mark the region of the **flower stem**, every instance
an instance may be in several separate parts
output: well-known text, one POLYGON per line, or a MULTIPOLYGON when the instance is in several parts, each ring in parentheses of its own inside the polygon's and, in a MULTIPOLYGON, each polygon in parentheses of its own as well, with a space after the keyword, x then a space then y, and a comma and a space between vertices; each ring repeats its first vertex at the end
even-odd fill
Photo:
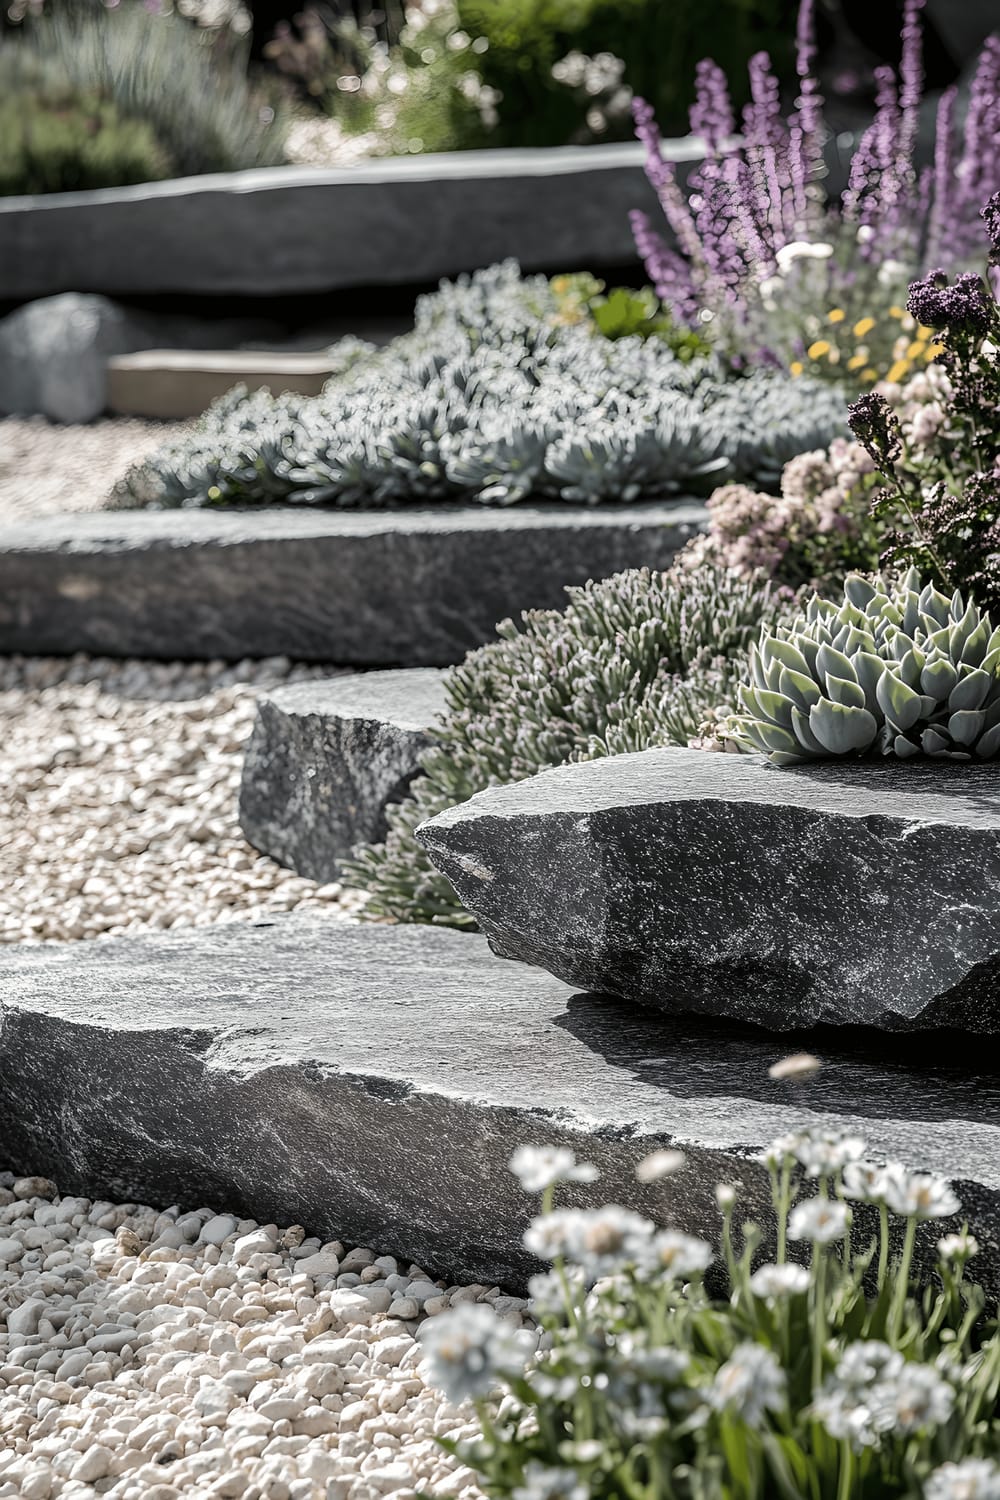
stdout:
POLYGON ((909 1288, 909 1279, 915 1242, 917 1223, 916 1217, 912 1215, 908 1217, 901 1260, 897 1270, 888 1326, 888 1342, 894 1346, 899 1336, 909 1288))

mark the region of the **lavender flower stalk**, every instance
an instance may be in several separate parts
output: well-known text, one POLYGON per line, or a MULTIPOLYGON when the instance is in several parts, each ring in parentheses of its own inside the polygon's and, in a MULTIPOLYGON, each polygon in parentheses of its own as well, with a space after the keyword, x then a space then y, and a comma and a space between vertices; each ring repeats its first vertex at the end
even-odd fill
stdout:
POLYGON ((741 138, 734 138, 734 113, 722 71, 709 60, 698 65, 690 128, 705 141, 705 158, 682 190, 672 163, 664 161, 652 108, 640 98, 633 102, 636 130, 647 151, 646 173, 660 200, 673 245, 640 212, 631 216, 637 247, 660 297, 680 320, 714 319, 722 345, 756 362, 789 364, 820 336, 807 326, 828 308, 849 309, 839 317, 867 318, 874 287, 889 304, 913 277, 940 262, 958 271, 976 259, 979 207, 1000 185, 1000 38, 986 42, 973 83, 959 150, 955 142, 955 92, 946 92, 938 109, 934 167, 918 173, 913 157, 924 84, 920 14, 925 0, 905 0, 899 76, 889 67, 876 69, 876 115, 859 142, 840 203, 827 204, 822 189, 823 100, 814 73, 814 0, 802 0, 796 36, 799 95, 787 119, 781 110, 779 88, 766 52, 755 55, 749 64, 751 98, 743 113, 741 138), (797 292, 804 307, 797 328, 785 335, 773 314, 776 287, 791 301, 797 292))

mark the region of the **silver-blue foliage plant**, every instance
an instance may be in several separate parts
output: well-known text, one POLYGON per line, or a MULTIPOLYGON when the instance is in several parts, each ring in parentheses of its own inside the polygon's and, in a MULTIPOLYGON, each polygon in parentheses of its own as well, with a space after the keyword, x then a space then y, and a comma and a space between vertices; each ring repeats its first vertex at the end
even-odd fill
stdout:
POLYGON ((515 263, 509 262, 442 287, 418 303, 415 329, 380 351, 351 340, 338 347, 339 370, 316 399, 234 391, 213 406, 193 430, 132 469, 117 488, 113 504, 163 507, 286 502, 374 507, 446 501, 504 505, 530 499, 590 504, 662 498, 731 477, 773 487, 789 457, 825 447, 845 427, 842 399, 827 386, 762 371, 733 381, 711 357, 685 364, 658 338, 607 340, 585 325, 564 326, 546 277, 522 278, 515 263))
POLYGON ((764 628, 749 658, 749 678, 738 690, 743 715, 735 721, 737 740, 783 765, 816 759, 877 753, 908 759, 919 754, 963 760, 992 758, 1000 752, 1000 629, 957 591, 947 597, 912 569, 896 584, 851 574, 846 581, 843 602, 838 605, 813 594, 804 613, 788 623, 764 628))

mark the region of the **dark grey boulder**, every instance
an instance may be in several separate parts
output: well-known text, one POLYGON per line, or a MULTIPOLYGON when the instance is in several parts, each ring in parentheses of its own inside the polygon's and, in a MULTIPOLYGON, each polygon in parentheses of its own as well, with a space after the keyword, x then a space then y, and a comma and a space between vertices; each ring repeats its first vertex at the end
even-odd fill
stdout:
POLYGON ((302 875, 325 882, 336 879, 341 861, 357 843, 379 841, 386 833, 385 807, 403 796, 419 767, 419 758, 430 742, 427 730, 445 708, 444 672, 431 668, 350 675, 283 687, 258 699, 256 720, 244 764, 240 790, 239 819, 249 843, 302 875))
POLYGON ((589 507, 558 504, 496 508, 477 506, 347 512, 297 508, 105 512, 47 517, 7 525, 0 540, 0 652, 71 654, 80 651, 117 656, 200 659, 287 655, 294 659, 363 666, 441 666, 458 662, 469 650, 495 637, 495 623, 524 609, 564 606, 565 587, 632 567, 663 568, 707 519, 706 507, 694 501, 589 507))
POLYGON ((661 1008, 730 1017, 779 1030, 822 1023, 871 1025, 893 1030, 946 1026, 984 1032, 1000 1031, 1000 765, 933 761, 831 762, 778 769, 759 757, 667 749, 561 768, 509 787, 491 789, 425 824, 418 837, 476 917, 498 953, 542 966, 577 987, 612 992, 661 1008))
POLYGON ((743 1215, 767 1217, 767 1178, 754 1156, 775 1136, 807 1123, 864 1134, 875 1157, 893 1156, 956 1179, 970 1225, 986 1249, 977 1271, 995 1276, 1000 1215, 1000 1084, 962 1039, 834 1033, 810 1040, 825 1062, 817 1077, 795 1086, 772 1081, 767 1068, 796 1044, 742 1027, 661 1015, 604 997, 576 995, 547 973, 495 959, 481 937, 430 928, 345 925, 320 914, 296 914, 259 926, 239 924, 94 942, 10 948, 0 952, 0 1138, 4 1167, 52 1176, 63 1191, 157 1204, 210 1205, 376 1247, 449 1276, 518 1286, 529 1266, 519 1242, 536 1202, 524 1196, 506 1169, 513 1148, 523 1142, 567 1145, 602 1169, 600 1182, 571 1190, 577 1203, 618 1201, 717 1239, 716 1181, 739 1183, 743 1215), (687 1170, 655 1188, 640 1187, 632 1172, 639 1157, 666 1144, 684 1148, 687 1170))
POLYGON ((0 414, 40 414, 58 423, 86 423, 103 413, 107 403, 107 365, 108 357, 125 354, 143 346, 143 333, 120 307, 103 296, 68 292, 29 303, 0 321, 0 414))

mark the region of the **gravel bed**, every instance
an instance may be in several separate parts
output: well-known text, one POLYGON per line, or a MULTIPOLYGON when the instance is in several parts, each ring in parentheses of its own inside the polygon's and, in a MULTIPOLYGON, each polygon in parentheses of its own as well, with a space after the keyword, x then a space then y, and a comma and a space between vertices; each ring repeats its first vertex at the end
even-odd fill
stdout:
POLYGON ((101 509, 115 483, 127 469, 163 443, 179 435, 189 425, 117 418, 86 425, 55 426, 42 417, 12 417, 0 420, 0 523, 53 514, 101 509))
POLYGON ((191 1212, 64 1197, 45 1178, 18 1179, 0 1172, 0 1495, 26 1500, 89 1500, 97 1494, 120 1500, 171 1500, 184 1496, 282 1500, 416 1500, 417 1490, 439 1497, 479 1497, 472 1475, 436 1446, 435 1435, 467 1440, 477 1432, 474 1410, 451 1406, 423 1380, 419 1330, 423 1321, 454 1301, 488 1301, 515 1327, 523 1323, 525 1303, 484 1286, 450 1287, 386 1256, 308 1237, 301 1226, 261 1225, 205 1207, 191 1212))
POLYGON ((237 820, 237 798, 245 744, 252 727, 256 692, 286 682, 331 675, 332 668, 293 665, 283 658, 241 663, 161 663, 78 657, 72 659, 0 657, 0 785, 0 942, 68 941, 240 919, 307 906, 320 906, 348 920, 364 899, 333 884, 320 886, 259 855, 244 839, 237 820))

